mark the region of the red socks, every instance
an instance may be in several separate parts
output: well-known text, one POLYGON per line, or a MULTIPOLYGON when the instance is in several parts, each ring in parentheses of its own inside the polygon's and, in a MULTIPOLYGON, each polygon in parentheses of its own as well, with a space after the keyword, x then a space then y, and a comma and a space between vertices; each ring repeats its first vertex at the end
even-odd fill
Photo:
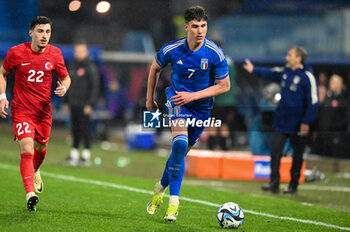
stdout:
POLYGON ((46 149, 42 151, 41 151, 34 149, 34 153, 33 164, 35 170, 39 169, 42 163, 46 156, 47 149, 46 149))
POLYGON ((34 175, 33 158, 33 154, 27 153, 21 153, 20 168, 20 170, 26 194, 27 194, 30 192, 34 192, 34 175))
POLYGON ((42 163, 46 156, 46 153, 47 149, 40 151, 34 149, 34 155, 30 153, 22 153, 21 155, 20 166, 20 170, 26 194, 30 192, 34 192, 34 169, 39 169, 42 163))

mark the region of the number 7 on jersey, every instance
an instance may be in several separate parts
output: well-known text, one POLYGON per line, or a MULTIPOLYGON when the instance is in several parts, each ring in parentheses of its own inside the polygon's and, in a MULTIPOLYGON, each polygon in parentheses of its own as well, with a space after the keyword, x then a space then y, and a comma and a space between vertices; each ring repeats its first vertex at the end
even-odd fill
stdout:
POLYGON ((191 77, 195 71, 195 69, 189 69, 187 70, 191 72, 189 76, 188 77, 188 78, 192 78, 191 77))

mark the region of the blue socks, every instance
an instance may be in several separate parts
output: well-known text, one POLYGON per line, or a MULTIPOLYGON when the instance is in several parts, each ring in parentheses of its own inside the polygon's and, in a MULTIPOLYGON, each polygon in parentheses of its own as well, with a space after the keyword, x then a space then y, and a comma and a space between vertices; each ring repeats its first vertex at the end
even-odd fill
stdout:
POLYGON ((167 161, 166 166, 164 170, 163 175, 160 182, 163 187, 166 188, 169 184, 169 170, 168 172, 169 167, 168 164, 169 166, 169 161, 170 157, 167 161))
POLYGON ((185 169, 185 158, 188 147, 188 135, 181 134, 174 137, 173 140, 172 149, 168 160, 161 180, 161 185, 166 188, 169 184, 170 190, 170 195, 179 195, 180 190, 183 177, 185 169))

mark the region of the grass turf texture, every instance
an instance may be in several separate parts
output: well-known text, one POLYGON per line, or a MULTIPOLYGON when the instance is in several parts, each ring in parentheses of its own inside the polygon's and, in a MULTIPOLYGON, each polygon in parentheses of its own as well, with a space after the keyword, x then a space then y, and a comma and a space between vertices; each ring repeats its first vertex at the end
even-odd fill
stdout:
MULTIPOLYGON (((104 151, 96 144, 93 149, 93 154, 102 158, 102 165, 89 168, 74 168, 62 166, 62 162, 69 152, 70 146, 64 142, 65 132, 54 132, 49 146, 47 159, 41 169, 45 187, 44 193, 39 196, 40 200, 36 212, 27 212, 25 202, 25 196, 19 171, 19 149, 17 143, 12 142, 12 132, 2 125, 0 131, 0 180, 2 197, 0 216, 0 231, 175 231, 222 231, 215 219, 217 207, 181 200, 178 221, 173 224, 164 223, 163 218, 167 205, 168 198, 164 198, 164 203, 156 215, 151 216, 146 213, 146 205, 152 196, 147 193, 140 193, 116 188, 61 179, 51 176, 51 174, 70 176, 87 180, 92 180, 121 185, 152 191, 154 184, 161 174, 166 158, 157 156, 155 152, 130 152, 120 149, 116 151, 104 151), (121 168, 116 165, 117 157, 128 157, 132 161, 127 167, 121 168)), ((260 182, 215 181, 198 180, 186 177, 180 195, 193 199, 201 200, 219 204, 230 201, 238 203, 244 210, 271 214, 282 217, 291 217, 306 220, 310 220, 345 227, 350 227, 349 198, 349 192, 332 192, 300 190, 298 194, 293 196, 275 195, 259 191, 260 182), (304 202, 313 204, 307 206, 304 202), (333 199, 329 203, 326 199, 333 199)), ((343 231, 334 228, 268 217, 245 212, 245 223, 237 231, 343 231)), ((314 185, 329 186, 333 184, 337 186, 349 186, 349 180, 341 180, 335 176, 331 176, 328 183, 311 183, 314 185)))

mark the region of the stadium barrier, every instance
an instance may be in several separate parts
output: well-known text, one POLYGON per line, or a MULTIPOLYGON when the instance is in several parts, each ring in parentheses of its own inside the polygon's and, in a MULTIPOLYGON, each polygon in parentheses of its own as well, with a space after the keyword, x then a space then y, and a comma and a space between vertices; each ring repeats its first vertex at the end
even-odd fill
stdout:
MULTIPOLYGON (((213 179, 236 180, 269 180, 270 174, 270 156, 261 156, 253 155, 249 152, 237 151, 222 151, 200 150, 195 150, 190 150, 190 151, 186 158, 186 166, 185 175, 193 177, 213 179)), ((290 170, 292 165, 292 157, 282 157, 281 161, 280 172, 281 182, 291 182, 290 170)), ((305 179, 304 173, 305 169, 305 160, 302 166, 300 181, 298 182, 303 183, 305 179)))

